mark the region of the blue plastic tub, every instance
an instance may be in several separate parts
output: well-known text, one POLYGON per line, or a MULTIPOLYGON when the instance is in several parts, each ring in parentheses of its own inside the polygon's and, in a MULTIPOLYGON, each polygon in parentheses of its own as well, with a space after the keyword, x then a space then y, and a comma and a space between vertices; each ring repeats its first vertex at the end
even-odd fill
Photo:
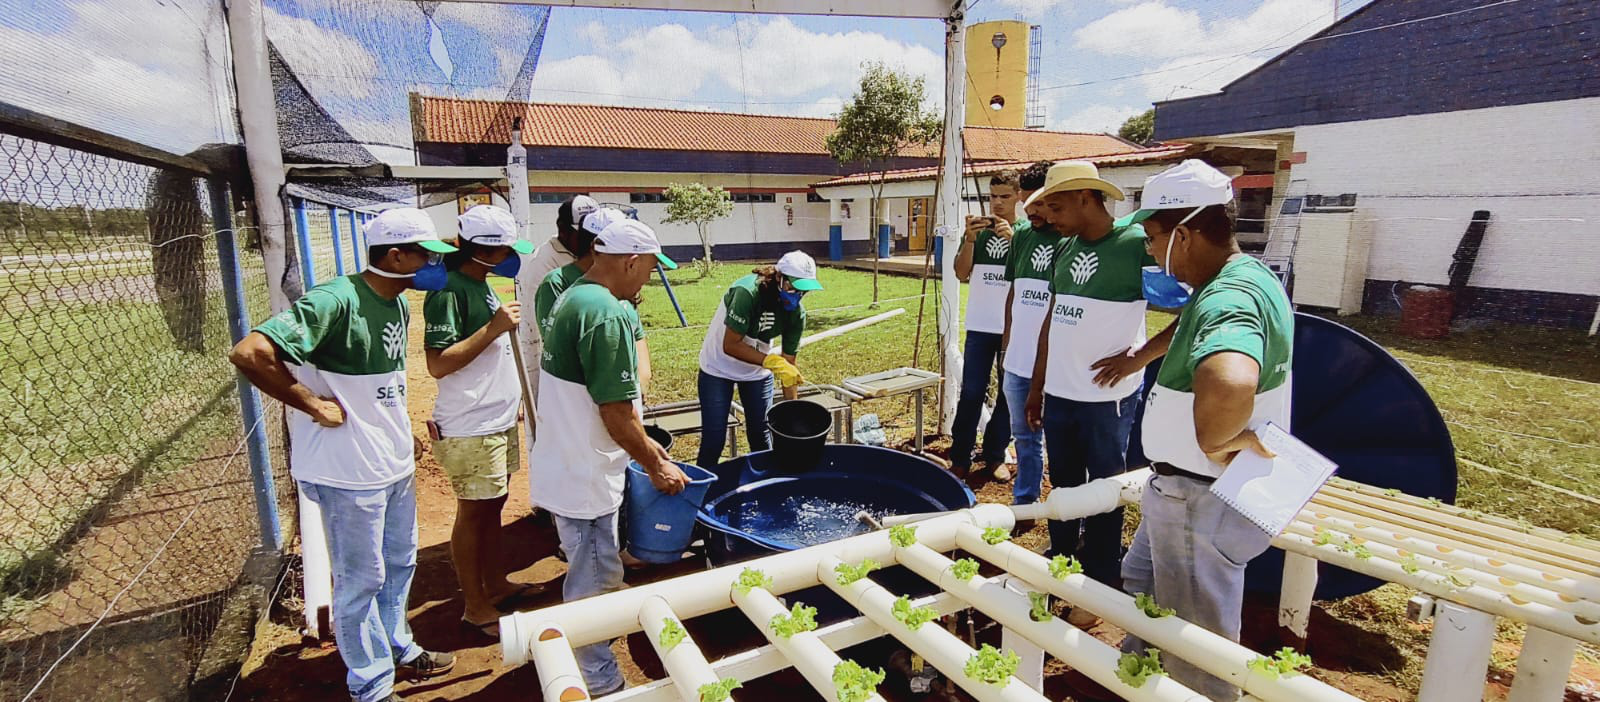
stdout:
POLYGON ((689 484, 679 495, 667 495, 658 491, 638 463, 631 460, 628 465, 626 500, 628 551, 639 560, 661 564, 678 562, 690 543, 699 510, 711 485, 716 481, 716 474, 691 464, 674 462, 691 479, 689 484))

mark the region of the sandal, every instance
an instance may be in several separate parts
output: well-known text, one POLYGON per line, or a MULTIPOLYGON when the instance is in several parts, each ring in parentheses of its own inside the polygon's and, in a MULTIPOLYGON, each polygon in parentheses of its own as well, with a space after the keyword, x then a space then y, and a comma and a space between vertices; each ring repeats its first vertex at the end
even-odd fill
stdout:
POLYGON ((460 621, 462 626, 468 629, 473 630, 482 635, 489 638, 496 639, 500 638, 499 624, 497 620, 483 623, 474 623, 463 617, 460 621))

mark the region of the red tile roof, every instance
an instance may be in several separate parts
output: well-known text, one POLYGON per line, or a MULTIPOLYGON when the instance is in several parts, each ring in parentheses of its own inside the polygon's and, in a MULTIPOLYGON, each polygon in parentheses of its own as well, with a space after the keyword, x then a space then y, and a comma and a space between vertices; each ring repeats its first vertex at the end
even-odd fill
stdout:
MULTIPOLYGON (((1063 154, 1059 152, 1038 152, 1038 157, 1022 160, 991 162, 971 165, 963 169, 963 177, 981 177, 990 176, 1007 169, 1023 169, 1038 160, 1088 160, 1101 167, 1137 165, 1174 161, 1199 153, 1204 147, 1188 144, 1174 143, 1150 148, 1121 152, 1093 155, 1063 154)), ((890 171, 885 174, 884 182, 898 182, 934 179, 939 171, 937 167, 925 167, 890 171)), ((816 183, 813 187, 829 187, 868 184, 869 174, 855 174, 816 183)), ((876 173, 870 179, 876 181, 876 173)))
MULTIPOLYGON (((431 97, 413 94, 410 101, 415 142, 485 144, 505 144, 513 117, 523 117, 523 143, 529 146, 827 155, 823 138, 834 129, 834 119, 825 119, 579 104, 502 102, 431 97)), ((1028 158, 1041 153, 1067 156, 1131 152, 1138 148, 1111 135, 979 127, 967 127, 964 131, 969 160, 1010 160, 1028 158)), ((913 157, 938 157, 938 145, 930 149, 908 150, 902 155, 913 157)))

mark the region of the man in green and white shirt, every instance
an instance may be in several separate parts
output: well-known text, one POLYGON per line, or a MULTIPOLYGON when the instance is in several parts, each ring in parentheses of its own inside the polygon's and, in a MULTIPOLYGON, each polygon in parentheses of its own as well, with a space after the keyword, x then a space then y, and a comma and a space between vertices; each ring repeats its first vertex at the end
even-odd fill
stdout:
MULTIPOLYGON (((1063 245, 1062 237, 1039 215, 1040 206, 1036 203, 1024 208, 1026 220, 1016 225, 1005 263, 1004 276, 1009 285, 1004 310, 1003 341, 1004 345, 1002 391, 1010 412, 1011 433, 1016 443, 1017 470, 1013 486, 1013 503, 1018 505, 1036 502, 1041 494, 1044 465, 1043 431, 1028 424, 1024 410, 1030 388, 1037 345, 1037 336, 1050 308, 1051 296, 1049 290, 1055 259, 1063 245)), ((1031 165, 1019 175, 1020 200, 1025 201, 1043 186, 1051 161, 1041 161, 1031 165)))
MULTIPOLYGON (((1107 384, 1098 383, 1096 365, 1102 358, 1145 346, 1145 301, 1141 292, 1141 268, 1152 261, 1144 249, 1145 235, 1137 226, 1115 226, 1105 206, 1106 199, 1123 200, 1121 189, 1102 179, 1091 162, 1061 162, 1051 166, 1045 187, 1032 196, 1046 218, 1067 240, 1056 261, 1051 284, 1052 305, 1049 320, 1040 333, 1027 410, 1030 421, 1041 418, 1048 452, 1051 483, 1054 488, 1070 487, 1125 472, 1127 443, 1140 398, 1141 375, 1134 373, 1107 384)), ((1079 520, 1049 522, 1052 552, 1079 558, 1088 576, 1104 582, 1117 582, 1121 555, 1121 509, 1079 520)))
MULTIPOLYGON (((955 274, 960 281, 969 284, 965 321, 966 332, 963 357, 963 376, 953 424, 950 454, 951 467, 957 475, 965 475, 971 467, 978 423, 987 398, 991 376, 1003 377, 1002 360, 1005 307, 1010 285, 1005 276, 1007 255, 1014 240, 1014 227, 1026 227, 1026 219, 1016 219, 1016 206, 1019 201, 1018 172, 1006 169, 990 178, 990 216, 969 216, 966 221, 966 231, 953 263, 955 274)), ((1006 450, 1011 441, 1010 419, 1005 396, 999 392, 984 431, 980 458, 998 481, 1010 478, 1005 466, 1006 450)))
MULTIPOLYGON (((626 482, 626 468, 630 458, 640 464, 658 490, 675 495, 687 485, 687 477, 644 432, 632 318, 622 302, 637 295, 653 271, 662 250, 651 229, 635 220, 624 220, 608 226, 593 242, 594 262, 588 272, 558 298, 546 322, 537 413, 541 430, 534 442, 530 476, 530 500, 551 513, 569 564, 563 587, 564 600, 571 601, 618 589, 624 585, 617 522, 626 482)), ((624 683, 607 641, 579 648, 577 659, 591 695, 598 696, 620 689, 624 683)))
MULTIPOLYGON (((1289 429, 1294 327, 1292 307, 1275 275, 1259 261, 1241 252, 1234 236, 1233 195, 1230 178, 1199 160, 1189 160, 1147 180, 1143 198, 1150 207, 1132 214, 1119 224, 1143 224, 1151 251, 1160 263, 1146 274, 1145 292, 1166 305, 1183 305, 1171 343, 1144 410, 1143 447, 1155 470, 1141 501, 1142 520, 1121 569, 1125 591, 1151 593, 1160 604, 1175 609, 1177 616, 1238 641, 1246 563, 1267 549, 1271 537, 1208 490, 1238 452, 1249 449, 1270 456, 1252 431, 1267 422, 1289 429)), ((1236 700, 1238 689, 1178 658, 1163 660, 1171 677, 1214 700, 1236 700)), ((1131 639, 1123 645, 1132 652, 1143 648, 1142 642, 1131 639)))
POLYGON ((425 651, 414 642, 407 621, 407 594, 416 565, 417 537, 413 439, 406 401, 406 358, 408 310, 401 296, 408 288, 430 289, 446 280, 440 256, 456 249, 439 241, 428 215, 414 207, 386 210, 366 226, 369 268, 361 273, 337 278, 311 289, 288 309, 262 323, 236 345, 228 358, 250 382, 294 411, 288 416, 292 474, 302 494, 319 507, 333 574, 333 627, 340 654, 348 669, 347 683, 352 699, 362 702, 391 700, 396 669, 425 677, 446 673, 455 662, 450 654, 425 651))

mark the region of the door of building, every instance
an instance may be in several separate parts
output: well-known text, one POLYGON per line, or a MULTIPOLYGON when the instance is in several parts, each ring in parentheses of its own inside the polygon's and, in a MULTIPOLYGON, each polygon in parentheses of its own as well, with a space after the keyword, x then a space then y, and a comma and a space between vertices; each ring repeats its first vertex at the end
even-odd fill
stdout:
POLYGON ((931 198, 913 198, 909 200, 908 249, 912 251, 925 251, 928 245, 931 222, 931 198))

